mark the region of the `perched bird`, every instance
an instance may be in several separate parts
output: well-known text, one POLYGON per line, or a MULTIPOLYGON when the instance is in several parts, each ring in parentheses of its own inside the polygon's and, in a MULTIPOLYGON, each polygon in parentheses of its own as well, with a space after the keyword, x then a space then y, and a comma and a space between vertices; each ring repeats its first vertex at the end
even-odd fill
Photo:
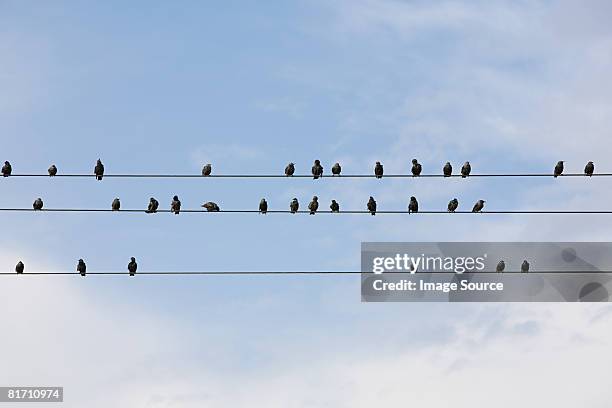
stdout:
POLYGON ((375 176, 379 179, 383 177, 384 169, 383 170, 383 166, 378 160, 375 165, 374 172, 375 176))
POLYGON ((16 265, 15 270, 17 274, 23 274, 24 270, 24 265, 22 261, 19 261, 16 265))
POLYGON ((134 276, 137 270, 137 266, 138 266, 135 258, 131 256, 131 260, 127 266, 129 273, 130 276, 134 276))
POLYGON ((100 159, 98 159, 96 164, 94 168, 94 173, 96 177, 97 180, 100 181, 103 179, 104 170, 104 166, 100 159))
POLYGON ((526 260, 524 260, 521 266, 521 272, 523 273, 525 273, 529 272, 530 265, 528 261, 526 260))
POLYGON ((212 166, 211 164, 207 164, 203 166, 202 172, 202 176, 210 176, 212 172, 212 166))
POLYGON ((219 206, 216 203, 212 202, 207 202, 202 205, 203 209, 204 208, 209 212, 219 212, 220 210, 219 206))
POLYGON ((341 166, 337 161, 332 168, 332 175, 335 176, 337 175, 338 177, 341 173, 341 166))
POLYGON ((115 198, 112 203, 112 211, 120 211, 121 203, 119 198, 115 198))
POLYGON ((12 167, 9 161, 5 161, 5 162, 1 170, 4 177, 7 177, 11 175, 12 171, 12 167))
POLYGON ((417 197, 412 196, 409 203, 408 208, 409 213, 414 213, 418 212, 418 202, 416 198, 417 197))
POLYGON ((320 162, 320 160, 316 160, 315 159, 314 164, 312 167, 312 174, 314 179, 318 179, 318 178, 323 176, 323 167, 320 162))
POLYGON ((268 209, 268 204, 265 198, 262 198, 259 205, 259 210, 261 214, 266 214, 268 209))
POLYGON ((469 176, 471 171, 471 166, 469 162, 470 161, 466 161, 462 167, 461 172, 462 179, 463 178, 465 178, 469 176))
POLYGON ((418 163, 417 159, 412 159, 412 169, 411 169, 413 177, 414 176, 418 176, 421 174, 422 170, 422 165, 419 163, 418 163))
POLYGON ((78 262, 76 270, 80 273, 81 276, 85 276, 86 274, 86 265, 83 259, 79 259, 78 262))
POLYGON ((314 215, 317 212, 319 205, 317 196, 314 196, 312 200, 309 204, 308 208, 310 211, 310 215, 314 215))
POLYGON ((370 196, 369 200, 367 204, 367 208, 373 216, 376 215, 377 204, 373 197, 370 196))
POLYGON ((53 164, 48 168, 48 172, 49 176, 54 176, 56 175, 58 171, 57 167, 53 164))
POLYGON ((561 175, 564 169, 564 161, 558 161, 554 169, 554 178, 556 178, 561 175))
POLYGON ((286 166, 285 171, 285 175, 288 177, 293 176, 295 172, 295 167, 294 163, 290 163, 286 166))
POLYGON ((291 201, 290 206, 290 212, 293 214, 297 213, 299 209, 299 203, 297 198, 295 198, 291 201))
POLYGON ((485 200, 478 200, 475 204, 473 208, 472 212, 481 212, 484 207, 485 200))
POLYGON ((500 260, 496 267, 496 272, 500 273, 504 271, 505 269, 505 264, 504 260, 500 260))
POLYGON ((171 211, 172 211, 177 215, 179 214, 181 207, 181 202, 178 197, 179 196, 175 195, 171 203, 171 211))
POLYGON ((156 213, 159 206, 159 203, 155 198, 151 197, 148 206, 147 210, 144 212, 149 213, 156 213))
POLYGON ((594 172, 594 163, 591 161, 589 161, 586 165, 584 171, 585 175, 590 176, 592 176, 594 172))
POLYGON ((330 207, 332 213, 339 213, 340 211, 340 207, 336 200, 332 200, 330 207))
POLYGON ((43 201, 41 198, 37 198, 33 203, 33 209, 36 210, 41 210, 43 207, 43 201))
POLYGON ((452 164, 451 166, 450 162, 446 162, 445 166, 443 167, 443 171, 444 177, 451 177, 452 173, 452 164))
POLYGON ((455 211, 458 207, 458 200, 455 198, 450 201, 449 200, 448 207, 448 212, 455 212, 455 211))

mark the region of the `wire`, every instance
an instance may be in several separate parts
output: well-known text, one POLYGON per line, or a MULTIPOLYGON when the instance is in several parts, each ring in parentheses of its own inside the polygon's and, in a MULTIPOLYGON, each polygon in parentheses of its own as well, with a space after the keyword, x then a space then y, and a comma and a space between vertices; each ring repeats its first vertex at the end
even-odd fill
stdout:
MULTIPOLYGON (((389 271, 379 275, 372 272, 354 271, 146 271, 144 272, 136 272, 135 275, 223 275, 227 276, 238 275, 351 275, 366 274, 380 276, 391 274, 418 275, 425 273, 454 273, 452 272, 419 272, 412 274, 409 272, 389 271)), ((545 270, 543 271, 531 271, 527 272, 513 271, 506 271, 502 272, 492 271, 474 271, 457 274, 459 276, 473 274, 522 274, 526 275, 539 273, 546 274, 558 273, 563 274, 602 273, 612 273, 612 271, 565 271, 545 270)), ((80 272, 24 272, 22 275, 15 272, 0 272, 0 276, 16 275, 19 276, 26 275, 39 276, 43 275, 47 276, 54 275, 59 276, 80 275, 80 272)), ((87 272, 86 275, 129 275, 129 272, 109 271, 100 271, 96 272, 87 272)))

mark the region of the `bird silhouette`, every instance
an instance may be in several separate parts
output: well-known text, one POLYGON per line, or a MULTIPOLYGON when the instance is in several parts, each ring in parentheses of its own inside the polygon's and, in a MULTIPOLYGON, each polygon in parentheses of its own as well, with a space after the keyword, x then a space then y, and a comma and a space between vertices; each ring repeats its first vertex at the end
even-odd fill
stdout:
POLYGON ((265 198, 262 198, 259 204, 259 212, 262 214, 266 214, 268 209, 268 204, 265 198))
POLYGON ((481 212, 484 207, 485 200, 478 200, 475 204, 472 210, 472 212, 481 212))
POLYGON ((212 166, 209 162, 209 164, 204 165, 202 169, 202 176, 210 176, 212 172, 212 166))
POLYGON ((179 196, 175 195, 171 203, 171 211, 175 213, 174 214, 178 215, 180 212, 181 206, 181 202, 178 197, 179 196))
POLYGON ((375 164, 374 173, 377 179, 381 179, 383 177, 384 171, 383 165, 378 161, 375 164))
POLYGON ((115 198, 112 203, 111 205, 112 211, 120 211, 121 203, 119 198, 115 198))
POLYGON ((408 210, 409 213, 414 213, 418 212, 418 202, 416 198, 417 197, 412 196, 409 203, 408 210))
POLYGON ((315 160, 311 170, 312 170, 312 174, 314 179, 318 179, 323 176, 323 167, 320 162, 320 160, 315 160))
POLYGON ((129 263, 128 264, 128 268, 129 274, 130 276, 134 276, 137 271, 137 267, 138 267, 135 257, 131 257, 131 259, 129 263))
POLYGON ((443 173, 444 177, 451 177, 452 173, 452 164, 451 166, 450 162, 446 162, 445 166, 443 168, 443 173))
POLYGON ((554 178, 556 178, 561 175, 564 169, 564 161, 558 161, 554 169, 554 175, 553 173, 554 178))
POLYGON ((330 203, 330 208, 333 214, 334 213, 339 213, 340 211, 340 207, 336 200, 332 200, 331 205, 330 203))
POLYGON ((1 170, 4 177, 7 177, 11 175, 12 171, 12 167, 9 161, 5 161, 5 162, 1 170))
POLYGON ((337 161, 332 168, 332 175, 335 176, 340 176, 341 174, 341 170, 342 170, 341 166, 337 161))
POLYGON ((219 212, 220 210, 219 206, 216 203, 212 202, 206 202, 201 206, 207 210, 207 212, 219 212))
POLYGON ((17 274, 23 274, 24 272, 24 263, 21 261, 19 261, 16 265, 15 270, 17 274))
POLYGON ((368 210, 373 216, 376 215, 377 205, 377 204, 373 197, 370 196, 369 200, 367 204, 367 208, 368 210))
POLYGON ((156 213, 158 209, 159 205, 159 203, 155 198, 151 197, 146 211, 144 212, 149 213, 156 213))
POLYGON ((299 209, 299 203, 297 198, 293 198, 293 199, 290 204, 290 212, 293 214, 297 213, 299 209))
POLYGON ((462 167, 461 172, 461 177, 464 178, 468 177, 470 174, 471 170, 471 166, 469 162, 470 161, 466 161, 462 167))
POLYGON ((98 159, 96 164, 94 168, 94 173, 96 177, 97 180, 100 181, 103 179, 104 171, 104 166, 100 159, 98 159))
POLYGON ((314 215, 317 211, 319 206, 318 197, 316 196, 314 196, 312 200, 309 204, 308 208, 310 211, 310 215, 314 215))
POLYGON ((529 272, 530 265, 528 261, 526 260, 524 260, 521 266, 521 272, 523 273, 525 273, 529 272))
POLYGON ((295 172, 295 166, 292 162, 288 164, 285 169, 285 175, 288 177, 293 176, 295 172))
POLYGON ((505 269, 505 264, 504 260, 500 260, 496 267, 496 272, 500 273, 504 271, 505 269))
POLYGON ((78 260, 77 268, 76 268, 78 272, 79 272, 81 276, 85 276, 86 274, 86 265, 82 258, 78 260))
POLYGON ((36 210, 42 210, 43 206, 43 201, 41 198, 37 198, 33 203, 33 209, 36 210))
POLYGON ((591 161, 589 161, 586 165, 584 171, 585 175, 589 176, 589 177, 593 175, 594 171, 594 163, 591 161))
POLYGON ((56 166, 53 163, 48 169, 48 173, 50 177, 57 175, 58 170, 56 166))
POLYGON ((455 212, 455 211, 458 207, 458 200, 455 198, 450 201, 449 200, 448 207, 448 212, 455 212))
POLYGON ((411 172, 412 170, 412 175, 416 177, 416 176, 420 176, 420 175, 422 171, 422 165, 419 163, 418 162, 416 158, 414 159, 412 159, 412 167, 411 172))

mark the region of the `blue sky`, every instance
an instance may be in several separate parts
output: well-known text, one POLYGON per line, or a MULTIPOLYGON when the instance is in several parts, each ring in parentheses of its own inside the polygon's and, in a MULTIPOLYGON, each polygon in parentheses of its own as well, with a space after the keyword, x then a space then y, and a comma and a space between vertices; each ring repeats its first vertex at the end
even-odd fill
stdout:
MULTIPOLYGON (((612 108, 609 100, 612 36, 606 2, 430 2, 384 0, 263 2, 57 2, 37 4, 0 0, 0 160, 10 160, 16 173, 44 172, 53 161, 61 172, 90 172, 99 157, 109 173, 197 173, 209 161, 218 173, 281 173, 290 160, 304 173, 317 158, 329 169, 336 160, 350 173, 370 172, 376 159, 390 172, 407 172, 415 156, 428 172, 439 172, 447 160, 457 167, 469 159, 475 172, 551 171, 557 160, 567 160, 567 170, 579 172, 590 159, 599 171, 610 171, 612 108)), ((433 384, 445 383, 460 408, 502 394, 504 407, 518 404, 504 383, 523 386, 535 401, 565 408, 576 402, 568 392, 558 389, 562 367, 585 373, 575 386, 588 392, 588 406, 604 406, 609 399, 602 381, 610 340, 610 309, 605 306, 541 305, 444 305, 360 304, 358 279, 350 277, 93 277, 4 279, 0 287, 0 319, 8 329, 0 342, 0 358, 10 370, 0 370, 0 384, 63 384, 68 406, 192 407, 201 405, 282 407, 396 405, 415 398, 423 408, 450 404, 433 384), (475 401, 464 389, 478 379, 486 392, 475 401), (118 390, 110 396, 94 390, 100 383, 118 390), (525 369, 537 375, 538 389, 526 381, 525 369), (557 366, 562 352, 567 367, 557 366)), ((524 240, 610 240, 610 219, 591 216, 461 216, 453 217, 226 215, 1 213, 3 230, 0 269, 9 270, 22 258, 28 270, 74 270, 77 258, 85 258, 91 271, 123 270, 134 255, 142 270, 358 270, 361 241, 524 240)), ((491 209, 605 209, 611 197, 604 178, 588 180, 309 180, 88 180, 0 179, 0 207, 27 207, 40 195, 48 207, 106 208, 118 196, 125 208, 144 208, 152 195, 167 209, 175 193, 189 209, 210 200, 230 209, 254 208, 264 196, 272 209, 286 209, 294 196, 304 205, 316 194, 326 208, 333 197, 346 209, 363 209, 371 194, 382 209, 404 209, 413 194, 424 209, 442 209, 455 196, 466 209, 482 197, 491 209)))

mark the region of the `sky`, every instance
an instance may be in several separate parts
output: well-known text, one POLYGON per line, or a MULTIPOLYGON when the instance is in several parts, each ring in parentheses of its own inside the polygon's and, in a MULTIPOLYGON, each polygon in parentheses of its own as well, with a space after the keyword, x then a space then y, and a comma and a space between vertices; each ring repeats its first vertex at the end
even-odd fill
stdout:
MULTIPOLYGON (((346 173, 369 173, 378 159, 389 173, 408 173, 411 158, 418 158, 426 173, 440 172, 444 163, 470 161, 474 172, 551 172, 557 160, 566 160, 566 171, 581 172, 590 159, 601 172, 611 172, 612 54, 611 4, 604 1, 440 1, 357 0, 182 2, 27 2, 0 0, 0 160, 10 160, 15 173, 44 173, 52 162, 64 173, 90 173, 99 157, 109 173, 199 173, 203 164, 211 162, 216 173, 282 173, 287 162, 295 162, 298 173, 306 173, 316 158, 328 169, 338 160, 346 173)), ((0 281, 0 385, 63 385, 66 407, 348 407, 417 405, 421 407, 525 406, 608 407, 612 308, 605 305, 526 304, 361 304, 358 276, 153 277, 3 277, 0 281)), ((81 257, 92 271, 125 270, 131 256, 138 258, 140 271, 359 270, 361 241, 609 241, 612 217, 588 215, 314 216, 277 214, 74 214, 68 213, 1 213, 0 270, 11 271, 20 259, 29 271, 73 271, 81 257)), ((272 209, 286 209, 294 196, 304 205, 316 194, 325 208, 335 198, 343 209, 363 210, 370 195, 376 198, 380 210, 406 209, 410 195, 418 197, 421 209, 442 209, 455 196, 464 210, 483 198, 490 210, 549 209, 605 210, 612 197, 607 179, 322 179, 229 180, 225 179, 0 179, 0 207, 28 207, 40 196, 48 207, 108 208, 116 196, 125 208, 145 208, 152 195, 167 209, 175 193, 190 210, 210 200, 227 209, 255 209, 264 196, 272 209)))

